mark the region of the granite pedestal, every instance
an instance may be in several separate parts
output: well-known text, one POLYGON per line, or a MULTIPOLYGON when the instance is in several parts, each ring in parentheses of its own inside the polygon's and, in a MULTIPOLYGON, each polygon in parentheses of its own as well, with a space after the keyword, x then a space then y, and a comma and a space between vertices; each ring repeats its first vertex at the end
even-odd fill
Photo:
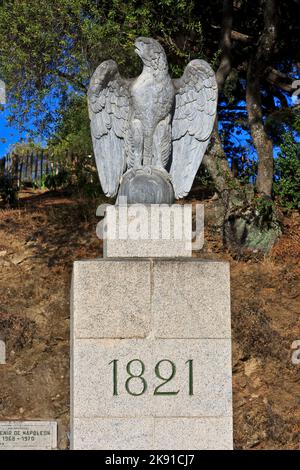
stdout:
POLYGON ((71 448, 76 449, 179 449, 232 449, 232 384, 231 361, 230 287, 229 263, 225 262, 209 261, 189 257, 183 258, 120 258, 120 247, 117 247, 118 258, 113 257, 114 253, 111 244, 109 257, 88 261, 78 261, 74 263, 72 286, 72 319, 71 448))

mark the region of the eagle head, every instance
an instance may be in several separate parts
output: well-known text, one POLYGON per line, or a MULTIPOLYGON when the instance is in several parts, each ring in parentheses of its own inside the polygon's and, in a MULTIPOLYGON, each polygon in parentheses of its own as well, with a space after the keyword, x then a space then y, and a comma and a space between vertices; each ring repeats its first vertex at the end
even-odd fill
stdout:
POLYGON ((143 63, 147 66, 155 69, 159 68, 159 69, 167 67, 167 60, 165 52, 163 48, 158 41, 155 40, 155 39, 143 37, 138 37, 135 42, 135 51, 141 59, 143 63))

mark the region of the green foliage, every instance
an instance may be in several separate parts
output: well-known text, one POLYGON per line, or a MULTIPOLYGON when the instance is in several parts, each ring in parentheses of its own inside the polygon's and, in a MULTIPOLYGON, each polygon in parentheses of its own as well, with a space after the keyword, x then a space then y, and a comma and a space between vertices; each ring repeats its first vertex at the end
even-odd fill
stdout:
POLYGON ((209 189, 213 191, 214 189, 214 184, 211 176, 206 168, 202 165, 201 165, 198 170, 196 178, 197 182, 202 188, 207 190, 209 189))
POLYGON ((267 118, 265 125, 267 131, 275 145, 279 146, 282 144, 284 145, 287 128, 291 132, 295 131, 300 135, 300 113, 299 109, 295 109, 286 107, 274 110, 267 118))
POLYGON ((41 186, 51 190, 53 190, 60 189, 68 187, 70 185, 71 181, 70 173, 66 170, 65 171, 64 169, 59 171, 57 175, 52 175, 50 174, 43 176, 41 184, 43 185, 41 186))
POLYGON ((85 96, 75 94, 71 96, 60 110, 60 116, 58 125, 56 131, 48 142, 48 148, 52 162, 58 163, 60 168, 64 168, 69 175, 69 183, 76 186, 85 186, 87 180, 90 181, 92 175, 96 174, 96 166, 94 161, 89 120, 87 106, 87 101, 85 96))
POLYGON ((78 187, 78 191, 80 195, 88 198, 96 198, 103 194, 98 178, 96 179, 98 180, 89 181, 85 181, 82 185, 78 187))
POLYGON ((280 147, 281 151, 275 161, 275 174, 274 191, 280 202, 283 206, 289 209, 295 208, 300 210, 300 143, 296 141, 292 133, 288 132, 284 137, 283 142, 280 147))
POLYGON ((150 1, 124 0, 62 0, 58 1, 36 0, 8 0, 0 3, 0 76, 6 82, 12 120, 22 128, 26 128, 33 121, 39 131, 49 136, 60 120, 60 113, 53 110, 53 102, 60 110, 72 92, 85 93, 90 77, 98 64, 109 58, 116 60, 124 76, 130 76, 139 72, 141 65, 132 47, 135 37, 150 35, 159 39, 167 49, 171 70, 180 74, 186 62, 192 58, 204 56, 203 23, 208 22, 210 13, 213 9, 207 6, 206 15, 200 24, 200 15, 201 7, 196 0, 181 0, 174 2, 170 0, 150 1))
POLYGON ((60 110, 59 113, 59 122, 56 130, 53 136, 48 142, 48 146, 54 160, 65 163, 67 165, 72 163, 65 160, 71 155, 82 155, 82 159, 86 159, 88 155, 92 155, 93 152, 90 129, 90 124, 87 107, 87 101, 85 96, 75 94, 71 96, 60 110))
POLYGON ((2 200, 5 204, 12 205, 13 205, 17 202, 18 198, 18 191, 16 181, 11 177, 7 175, 0 175, 0 196, 2 200))
POLYGON ((29 138, 27 141, 22 142, 18 142, 10 146, 9 153, 13 153, 21 157, 21 156, 25 156, 29 154, 34 152, 39 153, 43 150, 43 147, 41 143, 38 143, 34 141, 35 140, 29 138))
POLYGON ((268 197, 263 196, 259 196, 254 200, 256 211, 257 209, 257 217, 258 215, 257 222, 260 228, 261 227, 266 227, 270 226, 273 221, 274 215, 274 203, 272 199, 268 197))
POLYGON ((68 187, 70 184, 71 180, 70 173, 63 169, 56 174, 45 174, 40 178, 39 179, 34 181, 33 186, 34 184, 34 188, 54 190, 61 189, 68 187))

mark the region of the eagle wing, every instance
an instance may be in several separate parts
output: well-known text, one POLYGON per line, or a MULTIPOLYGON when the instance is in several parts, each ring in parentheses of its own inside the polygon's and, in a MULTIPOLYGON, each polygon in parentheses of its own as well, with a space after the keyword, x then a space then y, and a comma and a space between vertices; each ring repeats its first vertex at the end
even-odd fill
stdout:
POLYGON ((130 103, 128 86, 127 81, 120 76, 117 65, 113 60, 108 60, 100 64, 93 75, 91 79, 88 91, 88 104, 93 145, 98 173, 103 191, 108 197, 112 197, 116 195, 122 174, 125 170, 126 164, 124 144, 124 140, 128 123, 128 119, 130 108, 130 103))
POLYGON ((172 124, 172 162, 170 172, 171 177, 177 199, 185 197, 189 192, 208 145, 210 136, 213 128, 216 112, 218 91, 214 72, 208 63, 202 60, 193 60, 187 66, 182 77, 173 81, 176 92, 175 103, 175 109, 172 124))

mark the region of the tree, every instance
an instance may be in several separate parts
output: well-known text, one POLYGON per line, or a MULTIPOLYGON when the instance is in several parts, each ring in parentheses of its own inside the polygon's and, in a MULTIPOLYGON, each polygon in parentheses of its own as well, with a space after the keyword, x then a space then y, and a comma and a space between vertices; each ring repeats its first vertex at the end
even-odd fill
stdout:
POLYGON ((275 171, 275 182, 274 186, 275 194, 279 197, 281 204, 289 209, 293 208, 300 209, 300 143, 296 141, 292 133, 288 132, 284 136, 283 142, 280 146, 280 152, 276 160, 275 171))
POLYGON ((256 183, 256 187, 258 192, 270 197, 272 194, 272 185, 274 168, 273 155, 273 146, 271 138, 267 133, 264 125, 261 98, 261 83, 263 80, 266 69, 272 62, 272 58, 277 38, 278 22, 278 4, 277 0, 266 0, 264 11, 264 21, 263 30, 258 42, 257 48, 250 57, 247 73, 247 87, 246 96, 250 130, 258 155, 258 169, 256 183))

